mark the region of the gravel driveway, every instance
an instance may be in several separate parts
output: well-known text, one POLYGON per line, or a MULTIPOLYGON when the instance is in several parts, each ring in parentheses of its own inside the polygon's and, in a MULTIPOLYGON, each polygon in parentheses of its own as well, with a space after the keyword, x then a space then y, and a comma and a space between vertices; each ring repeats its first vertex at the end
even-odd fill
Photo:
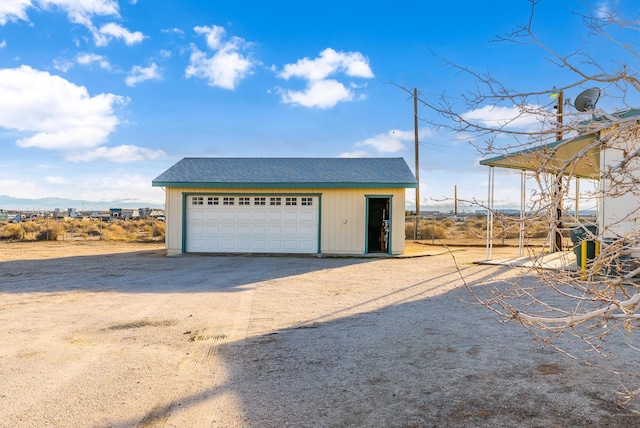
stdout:
POLYGON ((77 253, 62 244, 56 257, 42 260, 8 260, 0 263, 0 427, 431 427, 640 427, 640 416, 617 405, 618 379, 602 370, 584 365, 535 343, 519 326, 500 322, 491 311, 464 301, 471 299, 460 278, 461 272, 468 283, 500 282, 522 274, 521 270, 471 263, 483 259, 483 250, 461 249, 453 253, 462 272, 457 271, 451 255, 444 253, 427 257, 383 259, 292 257, 163 257, 162 251, 89 251, 77 253))

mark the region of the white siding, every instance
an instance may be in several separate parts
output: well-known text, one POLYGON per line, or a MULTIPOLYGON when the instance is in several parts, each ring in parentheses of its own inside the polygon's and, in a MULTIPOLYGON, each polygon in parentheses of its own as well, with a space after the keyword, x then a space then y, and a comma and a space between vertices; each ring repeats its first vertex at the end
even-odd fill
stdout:
MULTIPOLYGON (((607 177, 601 179, 599 185, 604 197, 600 199, 600 228, 605 239, 616 239, 629 233, 637 231, 640 226, 640 198, 632 191, 624 191, 617 196, 613 196, 611 191, 612 177, 618 192, 622 190, 621 186, 635 187, 632 181, 637 180, 638 162, 636 158, 627 165, 626 172, 620 173, 620 171, 613 172, 611 178, 607 177), (625 173, 630 175, 625 177, 625 173)), ((638 141, 613 141, 613 148, 602 149, 600 156, 601 169, 606 172, 610 167, 618 165, 628 153, 632 153, 637 149, 638 141)))

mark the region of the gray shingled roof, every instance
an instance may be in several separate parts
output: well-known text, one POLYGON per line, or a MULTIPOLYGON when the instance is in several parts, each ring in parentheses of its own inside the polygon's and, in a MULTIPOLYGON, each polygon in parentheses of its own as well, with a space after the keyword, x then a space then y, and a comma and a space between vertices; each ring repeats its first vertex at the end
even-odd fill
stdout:
POLYGON ((258 187, 262 188, 315 187, 365 187, 412 188, 417 187, 416 179, 403 158, 184 158, 155 179, 152 184, 157 187, 258 187))

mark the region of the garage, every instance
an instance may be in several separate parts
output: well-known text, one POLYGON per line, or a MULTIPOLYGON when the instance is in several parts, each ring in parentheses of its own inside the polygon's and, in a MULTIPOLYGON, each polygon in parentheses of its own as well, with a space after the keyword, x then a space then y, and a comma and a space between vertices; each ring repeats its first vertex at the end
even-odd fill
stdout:
POLYGON ((165 189, 165 242, 168 256, 176 256, 187 253, 234 254, 285 254, 381 256, 401 254, 404 249, 405 198, 406 189, 417 187, 417 181, 403 158, 184 158, 154 179, 151 185, 165 189))
POLYGON ((187 196, 186 215, 186 252, 268 253, 318 253, 318 231, 319 227, 318 198, 311 195, 258 195, 196 194, 187 196))

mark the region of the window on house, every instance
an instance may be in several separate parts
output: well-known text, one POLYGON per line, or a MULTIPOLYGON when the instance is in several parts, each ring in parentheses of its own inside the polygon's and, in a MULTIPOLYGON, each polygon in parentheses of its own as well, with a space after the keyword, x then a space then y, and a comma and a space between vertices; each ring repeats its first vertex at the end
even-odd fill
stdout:
POLYGON ((250 205, 250 198, 248 197, 239 197, 239 205, 250 205))
POLYGON ((264 197, 254 197, 254 205, 266 205, 266 198, 264 197))
POLYGON ((196 196, 192 197, 192 205, 203 205, 203 197, 199 196, 196 196))
POLYGON ((208 197, 207 202, 208 205, 218 205, 219 203, 219 198, 217 197, 208 197))
POLYGON ((270 205, 273 206, 277 205, 281 205, 281 198, 279 197, 271 197, 270 200, 270 205))
POLYGON ((313 198, 309 197, 302 197, 301 200, 301 205, 306 206, 311 206, 312 204, 313 198))
POLYGON ((233 197, 224 197, 223 200, 223 205, 234 205, 235 201, 235 198, 233 197))
POLYGON ((293 206, 297 205, 297 198, 295 197, 286 197, 285 201, 285 205, 289 206, 293 206))

